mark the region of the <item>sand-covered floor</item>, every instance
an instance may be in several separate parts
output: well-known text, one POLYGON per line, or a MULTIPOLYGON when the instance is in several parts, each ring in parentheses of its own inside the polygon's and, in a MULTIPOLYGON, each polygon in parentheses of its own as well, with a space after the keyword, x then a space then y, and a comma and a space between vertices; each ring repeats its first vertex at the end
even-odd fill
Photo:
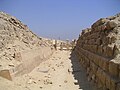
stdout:
POLYGON ((12 80, 14 81, 6 81, 5 79, 1 78, 0 79, 0 90, 94 90, 92 86, 87 80, 87 78, 83 69, 79 67, 79 62, 75 60, 72 60, 75 58, 70 56, 71 54, 71 52, 69 51, 59 51, 59 50, 55 52, 54 53, 49 59, 44 62, 43 62, 30 73, 22 76, 16 77, 12 80), (75 68, 73 67, 79 68, 79 70, 75 71, 75 68), (77 62, 76 66, 75 63, 75 62, 77 62), (81 78, 76 78, 79 77, 81 78), (78 80, 80 79, 81 81, 78 80), (77 82, 78 81, 80 82, 77 82))

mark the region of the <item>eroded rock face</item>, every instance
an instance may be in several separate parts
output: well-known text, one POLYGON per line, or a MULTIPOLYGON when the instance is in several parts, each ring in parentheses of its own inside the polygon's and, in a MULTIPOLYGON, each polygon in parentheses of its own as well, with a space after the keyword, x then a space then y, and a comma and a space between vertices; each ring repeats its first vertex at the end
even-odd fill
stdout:
POLYGON ((88 28, 84 30, 83 30, 77 42, 76 49, 75 47, 75 52, 78 57, 79 58, 82 65, 86 68, 88 75, 89 80, 91 80, 95 82, 98 86, 100 88, 104 90, 108 89, 109 90, 120 90, 119 84, 120 78, 120 14, 117 14, 117 15, 110 17, 106 18, 102 18, 95 22, 91 27, 92 28, 88 28))
MULTIPOLYGON (((2 12, 0 12, 0 70, 8 69, 19 66, 19 65, 24 62, 20 60, 22 59, 24 60, 21 56, 21 52, 28 51, 30 52, 30 50, 33 51, 34 49, 41 48, 43 47, 44 50, 44 47, 48 47, 50 48, 50 41, 49 39, 41 38, 34 34, 27 26, 28 25, 25 25, 20 21, 14 17, 2 12), (12 66, 11 64, 12 62, 12 66)), ((43 50, 42 50, 43 52, 45 51, 43 50)), ((45 59, 47 57, 46 55, 45 59)), ((29 53, 28 56, 29 58, 29 53)), ((34 56, 33 58, 35 58, 34 56)))

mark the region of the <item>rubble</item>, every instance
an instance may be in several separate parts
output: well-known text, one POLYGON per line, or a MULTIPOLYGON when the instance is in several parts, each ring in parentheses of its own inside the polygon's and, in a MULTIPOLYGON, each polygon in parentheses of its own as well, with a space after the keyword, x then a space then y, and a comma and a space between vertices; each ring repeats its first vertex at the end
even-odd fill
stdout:
POLYGON ((8 71, 12 69, 13 72, 9 74, 13 77, 17 75, 24 74, 29 72, 35 68, 35 67, 39 65, 40 62, 44 59, 44 60, 48 58, 53 52, 51 49, 52 45, 51 46, 51 41, 50 39, 46 39, 41 37, 39 37, 32 32, 28 27, 28 26, 23 24, 21 21, 14 17, 3 12, 0 12, 0 68, 2 68, 2 70, 6 69, 7 66, 8 71), (34 53, 35 55, 28 60, 28 58, 34 53), (32 65, 33 63, 35 65, 32 65), (31 64, 31 67, 28 66, 30 66, 31 64), (40 52, 41 50, 41 54, 40 52), (46 52, 47 50, 47 54, 46 52))

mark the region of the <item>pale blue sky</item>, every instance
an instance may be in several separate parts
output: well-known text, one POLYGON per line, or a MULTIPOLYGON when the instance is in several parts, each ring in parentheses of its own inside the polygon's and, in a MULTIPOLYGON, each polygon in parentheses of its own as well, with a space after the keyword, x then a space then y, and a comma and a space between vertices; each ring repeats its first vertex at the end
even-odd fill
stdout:
POLYGON ((109 16, 114 15, 120 12, 120 0, 0 0, 0 11, 3 11, 16 17, 21 20, 24 24, 27 24, 32 31, 38 35, 43 37, 56 38, 58 39, 59 37, 62 39, 70 39, 77 38, 82 29, 89 27, 92 24, 97 20, 100 18, 109 16))

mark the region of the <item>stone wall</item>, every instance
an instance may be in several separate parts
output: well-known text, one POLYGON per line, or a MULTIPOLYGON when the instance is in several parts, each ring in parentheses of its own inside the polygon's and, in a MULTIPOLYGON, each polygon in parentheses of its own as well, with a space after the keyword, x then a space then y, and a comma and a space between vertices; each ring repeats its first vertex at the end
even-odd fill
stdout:
POLYGON ((88 28, 82 31, 81 35, 80 35, 75 48, 75 52, 79 59, 82 66, 86 68, 88 79, 89 81, 94 82, 97 86, 99 88, 102 90, 120 90, 120 14, 117 14, 117 15, 110 17, 106 18, 102 18, 95 22, 91 27, 92 28, 88 28))

